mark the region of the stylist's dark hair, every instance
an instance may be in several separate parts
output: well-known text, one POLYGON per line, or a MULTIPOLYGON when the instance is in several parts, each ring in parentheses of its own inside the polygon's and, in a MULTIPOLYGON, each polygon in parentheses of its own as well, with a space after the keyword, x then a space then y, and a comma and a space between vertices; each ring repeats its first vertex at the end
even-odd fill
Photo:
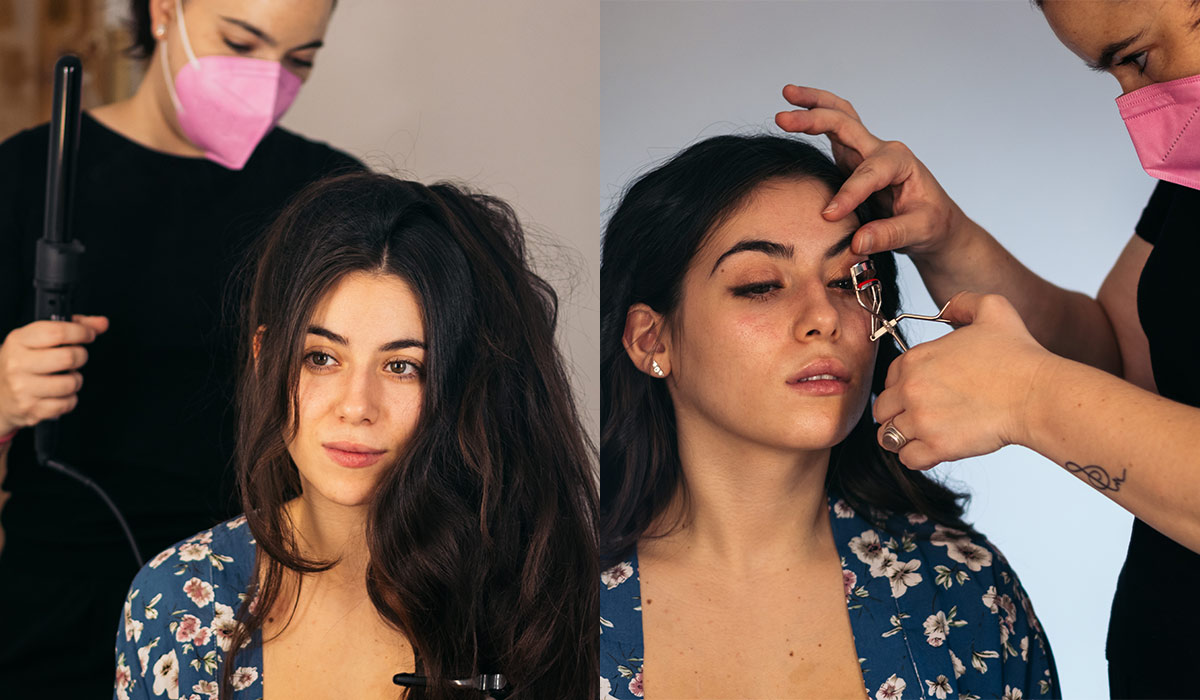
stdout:
MULTIPOLYGON (((369 509, 367 586, 372 602, 382 616, 407 636, 416 654, 416 672, 432 678, 430 687, 409 690, 407 697, 453 700, 479 696, 447 685, 450 680, 489 672, 507 676, 513 699, 594 698, 598 693, 598 567, 595 537, 594 447, 589 443, 574 402, 564 362, 555 345, 557 298, 552 288, 529 268, 522 230, 512 209, 502 201, 445 183, 429 186, 372 173, 353 173, 315 183, 298 194, 270 228, 254 258, 259 261, 244 309, 244 366, 239 391, 238 477, 243 508, 265 564, 254 578, 238 618, 244 622, 230 649, 252 638, 270 611, 287 615, 296 602, 280 597, 285 572, 323 572, 336 562, 306 560, 299 551, 283 504, 300 493, 299 474, 284 445, 297 430, 297 387, 306 333, 315 305, 346 275, 357 272, 398 276, 410 284, 421 306, 427 347, 420 421, 404 453, 382 476, 369 509)), ((223 698, 236 664, 229 658, 223 671, 223 698)))
MULTIPOLYGON (((127 25, 132 42, 124 51, 127 56, 136 59, 148 59, 153 55, 157 42, 154 36, 149 5, 154 0, 130 0, 130 15, 127 25)), ((331 7, 335 8, 338 0, 334 0, 331 7)))
MULTIPOLYGON (((737 210, 755 189, 771 180, 816 180, 835 193, 847 178, 827 156, 811 145, 788 137, 764 136, 716 136, 689 147, 631 184, 609 220, 603 242, 601 277, 601 477, 600 546, 604 566, 621 559, 642 537, 660 534, 647 532, 679 486, 681 476, 673 405, 666 384, 643 373, 630 361, 623 343, 627 311, 641 302, 663 315, 668 324, 679 303, 684 274, 708 235, 737 210)), ((910 471, 876 443, 876 428, 869 405, 847 438, 832 449, 826 487, 868 518, 877 513, 924 513, 936 522, 963 529, 961 496, 921 473, 910 471)), ((883 290, 883 314, 894 317, 899 305, 895 258, 890 252, 871 256, 883 290)), ((900 352, 888 335, 879 344, 872 391, 882 392, 887 369, 900 352)), ((868 203, 855 212, 860 225, 875 218, 868 203)))

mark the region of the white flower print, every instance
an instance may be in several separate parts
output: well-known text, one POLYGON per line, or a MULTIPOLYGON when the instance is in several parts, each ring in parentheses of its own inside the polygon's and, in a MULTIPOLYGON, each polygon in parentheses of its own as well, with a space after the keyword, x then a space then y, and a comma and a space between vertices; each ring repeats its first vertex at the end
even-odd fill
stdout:
POLYGON ((956 679, 961 678, 965 671, 965 666, 961 660, 956 656, 952 650, 948 650, 951 660, 954 674, 956 679))
POLYGON ((996 602, 999 596, 998 592, 995 586, 989 586, 987 590, 982 597, 982 602, 993 614, 997 614, 1000 611, 996 602))
POLYGON ((935 524, 935 531, 930 535, 930 540, 932 544, 943 546, 950 542, 955 542, 966 538, 963 531, 938 524, 935 524))
POLYGON ((149 644, 139 648, 137 652, 141 670, 140 674, 143 678, 149 668, 149 651, 156 646, 160 638, 154 638, 156 639, 149 644))
POLYGON ((925 681, 928 687, 928 694, 935 697, 939 700, 944 700, 952 690, 947 677, 943 675, 939 675, 935 681, 925 681))
POLYGON ((252 667, 239 667, 233 672, 232 679, 232 685, 234 690, 242 690, 250 686, 258 679, 259 675, 257 669, 252 667))
POLYGON ((618 700, 611 693, 612 689, 610 680, 602 675, 600 678, 600 700, 618 700))
POLYGON ((627 580, 633 575, 633 569, 630 562, 621 562, 608 569, 601 574, 601 580, 608 590, 611 590, 627 580))
POLYGON ((892 588, 893 596, 898 598, 906 592, 908 588, 916 585, 921 582, 922 576, 914 572, 921 564, 920 560, 915 559, 907 562, 896 563, 887 573, 892 588))
POLYGON ((226 523, 227 529, 232 530, 237 528, 245 524, 247 521, 245 514, 238 517, 226 523))
POLYGON ((870 572, 873 577, 883 577, 891 575, 891 571, 897 564, 898 558, 896 554, 883 548, 881 555, 874 562, 870 564, 870 572))
POLYGON ((1007 685, 1005 687, 1005 692, 1001 699, 1002 700, 1023 700, 1023 692, 1018 688, 1014 688, 1007 685))
POLYGON ((922 524, 928 521, 928 516, 918 513, 907 514, 907 519, 910 524, 922 524))
POLYGON ((186 540, 185 543, 211 544, 213 540, 213 534, 211 530, 207 530, 196 534, 186 540))
POLYGON ((128 689, 132 680, 132 672, 129 666, 124 663, 124 654, 121 654, 118 659, 118 664, 116 669, 114 689, 118 700, 129 700, 128 689))
POLYGON ((887 552, 880 541, 877 533, 873 530, 867 530, 857 537, 851 539, 849 546, 860 561, 871 566, 873 576, 879 576, 874 571, 875 564, 884 557, 887 552))
POLYGON ((950 626, 944 611, 940 611, 934 615, 930 615, 924 622, 924 630, 927 637, 927 641, 931 646, 938 647, 942 646, 950 630, 950 626))
POLYGON ((947 543, 947 555, 953 560, 964 564, 972 571, 979 572, 983 567, 992 565, 992 555, 990 550, 974 543, 968 539, 964 538, 957 541, 947 543))
POLYGON ((216 637, 217 643, 223 651, 229 651, 234 634, 238 631, 240 625, 234 618, 234 612, 232 607, 214 601, 215 615, 210 626, 212 632, 216 637))
POLYGON ((144 607, 144 613, 147 620, 152 620, 157 619, 159 613, 156 606, 162 598, 162 593, 157 593, 144 607))
POLYGON ((836 517, 845 519, 854 517, 854 511, 844 500, 840 499, 833 504, 833 511, 836 517))
POLYGON ((153 667, 154 677, 153 691, 155 695, 162 695, 165 691, 169 700, 178 700, 179 696, 179 666, 176 653, 173 649, 169 652, 161 656, 153 667))
POLYGON ((124 607, 124 632, 126 641, 138 642, 145 624, 140 621, 136 620, 132 617, 132 596, 126 600, 124 607))
POLYGON ((901 700, 902 694, 906 687, 906 681, 894 674, 881 685, 875 696, 876 700, 901 700))
POLYGON ((1029 641, 1029 637, 1027 636, 1021 639, 1020 644, 1020 654, 1022 661, 1028 661, 1029 641))
POLYGON ((214 600, 214 593, 213 586, 209 583, 197 577, 193 577, 183 585, 183 591, 197 607, 202 608, 214 600))
POLYGON ((150 568, 155 569, 157 568, 168 559, 176 552, 176 548, 171 547, 155 556, 148 564, 150 568))
POLYGON ((199 561, 205 559, 209 555, 211 551, 210 547, 206 544, 194 542, 188 542, 180 546, 179 550, 179 559, 182 561, 199 561))
POLYGON ((203 694, 208 696, 209 700, 215 700, 219 694, 219 684, 215 681, 199 681, 192 687, 192 691, 195 693, 203 694))

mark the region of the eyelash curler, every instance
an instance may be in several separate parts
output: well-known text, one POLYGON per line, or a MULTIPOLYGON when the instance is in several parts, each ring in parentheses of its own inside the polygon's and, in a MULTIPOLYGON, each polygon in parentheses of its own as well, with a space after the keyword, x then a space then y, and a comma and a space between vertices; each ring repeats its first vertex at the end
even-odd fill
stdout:
POLYGON ((881 285, 875 274, 874 264, 868 259, 849 268, 857 302, 871 314, 871 341, 877 341, 886 333, 890 332, 902 353, 909 349, 898 332, 897 327, 900 320, 909 319, 937 322, 951 324, 951 322, 943 317, 949 302, 934 316, 903 313, 891 320, 885 319, 881 314, 882 296, 881 285))
MULTIPOLYGON (((501 700, 508 695, 507 680, 503 674, 481 674, 481 675, 468 678, 451 680, 450 684, 458 688, 483 691, 493 700, 501 700)), ((393 684, 406 687, 423 686, 428 685, 428 677, 409 673, 399 673, 394 675, 393 684)))

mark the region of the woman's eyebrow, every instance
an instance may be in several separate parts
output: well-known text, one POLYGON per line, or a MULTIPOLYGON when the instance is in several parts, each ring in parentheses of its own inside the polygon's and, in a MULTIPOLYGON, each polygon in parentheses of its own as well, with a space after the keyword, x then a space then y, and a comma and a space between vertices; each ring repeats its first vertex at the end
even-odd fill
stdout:
MULTIPOLYGON (((224 16, 219 16, 222 20, 240 27, 254 35, 268 45, 272 47, 276 46, 277 42, 273 37, 262 30, 249 23, 242 20, 224 16)), ((323 40, 314 40, 303 45, 292 48, 290 51, 321 48, 323 45, 323 40)))
POLYGON ((726 258, 732 255, 743 252, 760 252, 774 258, 791 259, 795 253, 792 246, 765 240, 744 240, 736 244, 726 251, 716 260, 710 273, 710 277, 714 274, 721 262, 726 258))
MULTIPOLYGON (((422 349, 426 347, 423 341, 411 338, 405 338, 386 343, 379 348, 379 352, 391 352, 397 350, 416 347, 422 349)), ((346 346, 350 345, 348 339, 321 326, 313 325, 308 328, 307 333, 323 337, 339 345, 346 346)))
POLYGON ((853 227, 846 235, 827 250, 825 254, 826 259, 835 257, 847 250, 850 246, 857 229, 853 227))

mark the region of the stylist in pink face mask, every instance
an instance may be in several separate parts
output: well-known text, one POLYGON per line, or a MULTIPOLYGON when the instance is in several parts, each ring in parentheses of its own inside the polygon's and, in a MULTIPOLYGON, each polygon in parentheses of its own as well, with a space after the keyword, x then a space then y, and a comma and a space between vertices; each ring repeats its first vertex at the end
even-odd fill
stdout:
POLYGON ((1112 609, 1107 648, 1111 694, 1119 698, 1199 698, 1192 668, 1200 652, 1200 608, 1185 600, 1200 585, 1200 326, 1187 317, 1196 297, 1193 267, 1200 258, 1200 4, 1192 0, 1037 0, 1057 38, 1092 69, 1112 74, 1124 93, 1115 102, 1145 171, 1160 180, 1132 236, 1095 298, 1059 288, 1028 270, 950 199, 926 167, 902 143, 881 141, 867 131, 849 102, 822 90, 788 86, 783 96, 800 110, 779 113, 775 121, 787 131, 830 135, 839 162, 853 173, 823 213, 831 221, 841 220, 876 190, 891 202, 894 216, 867 224, 857 231, 852 248, 861 255, 893 248, 910 255, 936 302, 952 300, 946 314, 960 327, 942 338, 918 346, 891 364, 886 389, 873 406, 882 445, 897 448, 902 463, 917 470, 1019 444, 1035 450, 1137 516, 1112 609))
MULTIPOLYGON (((134 53, 146 60, 144 77, 133 97, 83 113, 73 231, 85 246, 74 322, 32 322, 34 247, 42 229, 48 126, 35 127, 0 143, 0 473, 10 497, 0 514, 6 540, 0 554, 0 697, 103 697, 113 692, 112 630, 137 567, 114 517, 94 492, 34 462, 32 426, 45 419, 60 419, 59 457, 105 488, 130 523, 143 559, 236 513, 231 471, 237 271, 246 250, 294 193, 325 175, 363 167, 354 157, 276 126, 312 71, 334 11, 334 0, 133 0, 134 53)), ((196 565, 211 563, 198 548, 196 565)))

